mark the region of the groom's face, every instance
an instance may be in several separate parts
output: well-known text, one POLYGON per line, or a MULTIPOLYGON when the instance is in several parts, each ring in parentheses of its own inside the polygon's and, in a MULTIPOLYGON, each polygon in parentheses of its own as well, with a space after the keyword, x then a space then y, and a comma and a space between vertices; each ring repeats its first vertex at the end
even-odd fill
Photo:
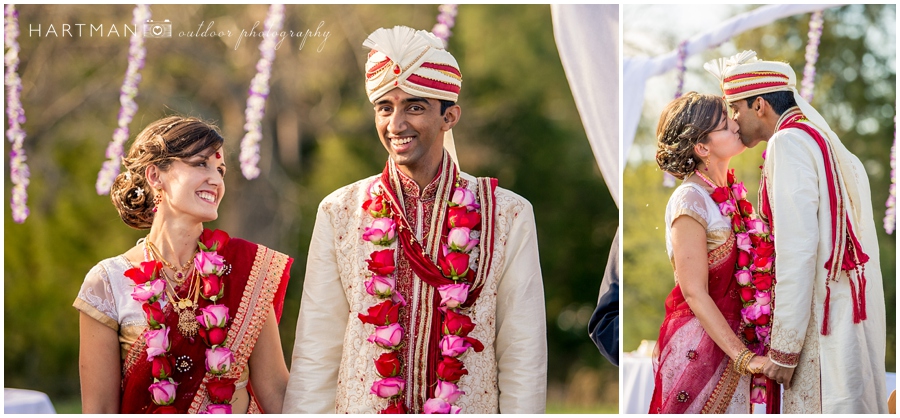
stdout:
POLYGON ((765 134, 764 126, 755 109, 747 104, 746 100, 740 99, 729 104, 732 117, 738 124, 740 128, 740 140, 749 148, 754 148, 759 142, 769 139, 765 134))

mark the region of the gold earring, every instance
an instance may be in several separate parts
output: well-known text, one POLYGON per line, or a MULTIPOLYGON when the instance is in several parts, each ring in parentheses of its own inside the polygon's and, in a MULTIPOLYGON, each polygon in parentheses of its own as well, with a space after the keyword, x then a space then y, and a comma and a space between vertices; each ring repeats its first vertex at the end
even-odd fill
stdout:
POLYGON ((708 171, 708 167, 710 166, 710 162, 709 157, 707 157, 705 163, 706 165, 704 169, 706 171, 708 171))
POLYGON ((154 206, 152 210, 153 212, 157 212, 158 208, 162 201, 162 189, 157 189, 154 196, 153 201, 154 206))

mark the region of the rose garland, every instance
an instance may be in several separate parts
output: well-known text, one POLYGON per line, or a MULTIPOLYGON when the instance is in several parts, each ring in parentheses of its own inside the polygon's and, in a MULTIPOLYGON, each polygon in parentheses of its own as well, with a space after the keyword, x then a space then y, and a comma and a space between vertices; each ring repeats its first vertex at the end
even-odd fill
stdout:
MULTIPOLYGON (((751 351, 757 355, 765 355, 768 348, 774 302, 774 294, 772 290, 775 281, 774 270, 774 237, 770 232, 768 225, 756 216, 751 203, 746 199, 747 190, 742 182, 735 183, 734 169, 730 169, 727 174, 727 186, 716 187, 711 196, 718 205, 721 214, 730 220, 739 250, 734 278, 740 286, 740 294, 744 307, 741 311, 741 335, 744 342, 751 351)), ((765 376, 755 374, 752 379, 751 396, 751 403, 765 403, 765 376)), ((715 188, 712 181, 696 170, 699 177, 715 188)))
POLYGON ((890 159, 891 172, 890 176, 891 180, 891 184, 889 190, 889 195, 885 205, 886 205, 886 210, 883 222, 886 233, 891 234, 894 232, 896 224, 896 183, 895 179, 896 159, 896 147, 897 143, 896 128, 896 115, 895 117, 895 137, 891 152, 891 161, 890 159))
MULTIPOLYGON (((228 306, 215 303, 223 297, 222 275, 228 270, 223 257, 215 252, 226 244, 229 238, 225 232, 218 230, 212 232, 205 230, 198 243, 200 250, 195 257, 194 266, 200 281, 200 296, 214 303, 202 309, 196 318, 200 325, 199 334, 207 345, 205 366, 208 373, 213 376, 207 383, 209 402, 204 413, 232 413, 230 402, 234 392, 236 378, 223 378, 235 360, 232 352, 226 345, 227 333, 226 329, 230 319, 228 306)), ((148 361, 152 362, 152 375, 155 382, 148 387, 153 403, 158 406, 153 412, 160 413, 179 413, 172 405, 175 401, 178 383, 172 378, 173 363, 169 335, 170 328, 166 326, 161 304, 165 297, 167 281, 161 277, 162 263, 158 260, 141 262, 141 267, 127 270, 124 275, 136 283, 131 298, 141 303, 147 319, 148 329, 144 334, 148 361)))
POLYGON ((386 249, 373 251, 366 261, 372 275, 365 283, 367 293, 383 301, 369 308, 366 315, 357 314, 361 322, 375 326, 374 333, 366 340, 389 351, 382 354, 374 360, 377 373, 381 378, 374 381, 370 389, 370 393, 389 400, 388 407, 380 412, 385 413, 407 413, 402 398, 406 383, 405 379, 400 376, 402 365, 399 353, 404 332, 403 327, 399 324, 400 308, 406 305, 405 299, 396 288, 396 274, 395 249, 397 225, 390 216, 389 202, 380 188, 380 183, 376 180, 367 188, 368 198, 361 207, 374 218, 371 227, 366 227, 361 238, 379 247, 389 247, 386 249))
POLYGON ((26 158, 23 145, 26 134, 22 126, 26 121, 24 110, 21 101, 22 81, 17 72, 20 48, 17 39, 19 35, 18 14, 13 4, 6 4, 5 9, 5 44, 8 48, 5 57, 5 63, 6 69, 5 82, 7 97, 7 112, 9 127, 6 133, 8 139, 12 144, 10 154, 10 177, 13 184, 11 206, 13 220, 18 223, 23 223, 29 214, 29 210, 27 206, 27 189, 29 182, 29 168, 25 162, 26 158))
MULTIPOLYGON (((138 107, 134 99, 138 91, 138 85, 141 79, 140 70, 144 67, 146 52, 143 39, 144 35, 142 30, 135 30, 130 40, 128 64, 120 93, 120 100, 121 106, 117 120, 117 127, 113 134, 112 140, 107 147, 106 154, 108 160, 104 162, 98 176, 96 184, 96 190, 99 195, 108 194, 115 178, 119 172, 124 152, 124 144, 129 138, 129 125, 137 111, 138 107)), ((144 23, 152 17, 149 5, 142 5, 138 4, 133 11, 133 27, 141 28, 144 23)))
POLYGON ((270 6, 264 26, 264 32, 265 36, 259 47, 261 56, 256 67, 258 72, 251 82, 245 113, 246 121, 244 128, 246 132, 241 142, 240 162, 243 175, 249 180, 256 178, 261 173, 257 165, 260 159, 260 150, 259 143, 262 138, 261 122, 265 112, 265 102, 269 93, 269 83, 278 40, 277 34, 281 29, 284 16, 284 5, 274 4, 270 6))
MULTIPOLYGON (((423 413, 460 413, 460 407, 453 405, 464 392, 456 385, 460 378, 468 373, 459 357, 472 347, 477 353, 483 350, 482 342, 467 335, 476 327, 469 317, 461 313, 462 307, 468 297, 470 285, 467 281, 475 277, 475 267, 469 255, 478 245, 480 218, 474 193, 460 186, 458 182, 448 203, 447 226, 449 230, 439 257, 439 266, 444 276, 453 280, 453 284, 439 286, 440 308, 444 315, 439 346, 442 357, 436 368, 438 379, 433 398, 428 399, 423 406, 423 413)), ((389 248, 372 252, 367 260, 368 268, 373 274, 365 283, 367 293, 384 301, 369 308, 366 315, 358 314, 359 319, 364 323, 375 325, 375 332, 366 340, 390 351, 380 355, 375 361, 376 371, 381 378, 374 381, 369 392, 390 401, 382 413, 407 413, 402 399, 406 382, 400 375, 402 363, 398 354, 404 331, 399 322, 400 308, 406 305, 404 298, 396 289, 395 260, 397 225, 391 217, 392 208, 379 181, 375 180, 367 190, 368 198, 361 207, 374 218, 370 227, 365 228, 362 239, 378 246, 389 248)))

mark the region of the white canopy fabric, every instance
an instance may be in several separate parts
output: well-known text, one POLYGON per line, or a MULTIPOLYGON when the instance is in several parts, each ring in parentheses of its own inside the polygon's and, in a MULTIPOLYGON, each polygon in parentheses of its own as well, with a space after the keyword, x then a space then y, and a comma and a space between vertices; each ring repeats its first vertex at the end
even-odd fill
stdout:
POLYGON ((585 130, 602 175, 617 206, 621 207, 618 183, 623 169, 619 164, 619 76, 619 5, 563 5, 553 4, 551 8, 555 39, 562 64, 566 74, 585 130))
MULTIPOLYGON (((640 120, 644 97, 645 84, 647 79, 664 73, 674 68, 677 64, 678 49, 655 57, 640 56, 624 58, 623 68, 624 82, 623 113, 622 169, 633 141, 640 120)), ((736 35, 751 29, 763 26, 781 18, 822 10, 842 5, 808 4, 800 5, 772 5, 764 6, 729 19, 708 31, 697 35, 688 40, 686 46, 686 55, 690 56, 720 44, 736 35)))

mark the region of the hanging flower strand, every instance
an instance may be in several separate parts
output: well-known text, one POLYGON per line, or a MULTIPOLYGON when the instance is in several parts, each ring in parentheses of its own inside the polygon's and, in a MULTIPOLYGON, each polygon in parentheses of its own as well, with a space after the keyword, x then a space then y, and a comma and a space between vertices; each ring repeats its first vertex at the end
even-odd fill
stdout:
POLYGON ((246 132, 241 142, 240 160, 242 173, 248 180, 256 178, 260 173, 258 166, 260 158, 260 148, 259 143, 262 138, 261 122, 264 116, 266 99, 269 94, 269 82, 278 43, 278 38, 276 34, 280 32, 284 16, 284 5, 274 4, 270 6, 264 27, 264 38, 259 47, 261 55, 256 67, 258 72, 251 82, 245 113, 246 121, 244 128, 246 132))
POLYGON ((801 90, 800 94, 807 102, 811 102, 813 97, 813 90, 816 71, 815 67, 818 57, 818 48, 823 30, 823 12, 820 10, 813 13, 810 18, 808 37, 808 43, 805 54, 806 63, 804 68, 803 79, 801 83, 801 90))
POLYGON ((19 34, 18 19, 18 14, 13 5, 5 5, 5 44, 7 48, 5 56, 5 65, 6 69, 5 80, 7 99, 7 112, 9 127, 7 131, 7 137, 12 145, 10 153, 10 175, 13 186, 11 203, 12 215, 15 222, 23 223, 29 214, 27 206, 27 187, 29 183, 29 168, 25 162, 26 156, 23 148, 23 144, 26 134, 22 127, 26 120, 24 110, 21 103, 22 81, 17 72, 20 48, 17 39, 19 34))
POLYGON ((128 64, 120 93, 120 99, 121 107, 118 114, 117 127, 113 134, 112 140, 108 146, 106 152, 107 161, 103 162, 96 184, 96 190, 99 195, 108 194, 115 178, 119 172, 125 144, 129 137, 129 125, 137 111, 138 107, 134 99, 136 97, 141 79, 140 71, 144 66, 146 51, 144 44, 144 35, 141 29, 146 21, 150 19, 151 13, 149 5, 137 5, 133 12, 133 20, 132 24, 135 29, 130 40, 128 64))
POLYGON ((676 91, 674 97, 676 99, 682 96, 686 69, 687 45, 687 40, 680 42, 678 47, 678 51, 676 68, 677 74, 676 73, 677 80, 676 91))
POLYGON ((891 170, 891 184, 889 190, 889 196, 886 202, 886 210, 884 220, 884 228, 887 234, 891 234, 894 232, 896 225, 896 185, 895 181, 896 159, 896 146, 897 142, 896 129, 896 115, 895 118, 895 136, 894 143, 891 150, 891 158, 890 162, 891 170))
POLYGON ((437 37, 443 41, 445 49, 448 46, 449 39, 452 34, 451 29, 455 26, 455 21, 458 11, 458 6, 455 4, 445 4, 438 7, 439 13, 437 17, 437 22, 431 32, 437 37))

